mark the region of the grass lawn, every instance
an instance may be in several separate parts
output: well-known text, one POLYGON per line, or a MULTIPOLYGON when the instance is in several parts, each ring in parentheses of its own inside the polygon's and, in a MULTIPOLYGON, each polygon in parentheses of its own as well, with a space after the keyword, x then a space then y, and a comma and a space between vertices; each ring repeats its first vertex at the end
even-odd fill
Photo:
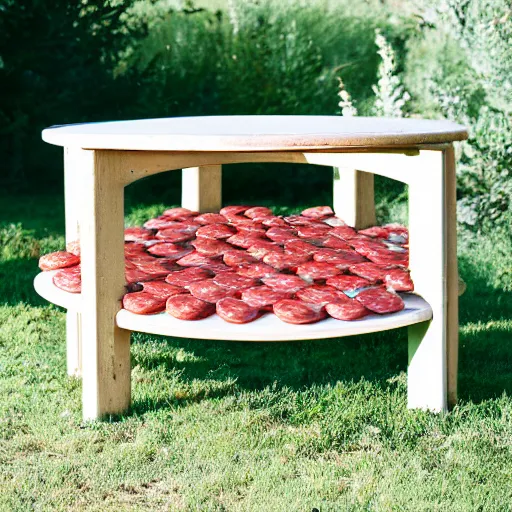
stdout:
MULTIPOLYGON (((460 235, 460 271, 469 288, 461 300, 460 403, 451 413, 438 415, 406 409, 406 330, 399 330, 350 338, 275 344, 260 344, 188 340, 134 334, 132 349, 133 408, 127 416, 93 424, 81 423, 81 381, 67 378, 65 366, 65 313, 37 296, 32 287, 39 253, 63 247, 63 209, 61 192, 50 196, 1 198, 0 211, 0 511, 48 510, 295 511, 382 511, 411 510, 484 511, 511 510, 512 495, 512 242, 506 239, 460 235)), ((127 215, 131 223, 157 211, 156 207, 127 205, 127 215)))

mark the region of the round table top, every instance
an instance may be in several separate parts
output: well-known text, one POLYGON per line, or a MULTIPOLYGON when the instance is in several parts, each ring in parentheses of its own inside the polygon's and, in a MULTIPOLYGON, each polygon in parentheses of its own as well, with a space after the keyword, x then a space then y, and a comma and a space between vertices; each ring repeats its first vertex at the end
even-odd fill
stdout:
POLYGON ((55 145, 93 149, 165 151, 276 151, 327 150, 355 147, 373 148, 398 146, 402 147, 445 143, 467 139, 467 131, 463 126, 444 120, 400 119, 361 117, 321 116, 212 116, 208 117, 183 117, 90 123, 56 126, 45 129, 42 134, 43 140, 55 145))

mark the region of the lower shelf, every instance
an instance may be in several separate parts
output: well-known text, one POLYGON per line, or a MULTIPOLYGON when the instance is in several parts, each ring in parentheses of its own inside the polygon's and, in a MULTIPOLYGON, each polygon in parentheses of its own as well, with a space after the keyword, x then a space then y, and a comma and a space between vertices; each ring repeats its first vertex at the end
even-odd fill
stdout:
MULTIPOLYGON (((388 330, 427 321, 433 317, 430 305, 419 296, 412 294, 400 294, 405 301, 405 309, 397 313, 386 315, 370 315, 358 321, 341 321, 330 318, 314 324, 302 325, 293 325, 282 322, 274 314, 267 314, 249 324, 239 325, 227 323, 216 315, 197 321, 187 321, 179 320, 165 313, 153 315, 138 315, 121 309, 116 316, 118 326, 127 330, 175 337, 235 341, 286 341, 342 337, 388 330)), ((81 311, 81 295, 65 292, 54 286, 52 280, 53 272, 45 272, 37 275, 34 281, 34 286, 37 293, 50 302, 71 310, 81 311)))

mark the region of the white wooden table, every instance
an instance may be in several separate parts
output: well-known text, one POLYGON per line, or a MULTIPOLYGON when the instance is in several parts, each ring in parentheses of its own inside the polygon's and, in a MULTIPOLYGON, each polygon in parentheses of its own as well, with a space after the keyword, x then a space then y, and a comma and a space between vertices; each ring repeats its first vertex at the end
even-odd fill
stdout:
POLYGON ((455 403, 457 392, 458 326, 458 279, 456 245, 456 214, 455 163, 452 142, 467 138, 466 128, 446 121, 317 116, 232 116, 158 119, 69 125, 52 127, 43 131, 44 141, 65 147, 66 240, 81 239, 82 294, 69 294, 54 287, 48 274, 40 274, 35 281, 36 290, 49 300, 67 308, 67 339, 68 373, 83 378, 83 414, 85 419, 96 419, 108 414, 122 413, 130 407, 130 331, 138 331, 193 338, 257 341, 277 341, 337 337, 409 326, 408 407, 440 411, 455 403), (145 316, 135 315, 121 309, 120 299, 124 292, 124 187, 142 178, 166 171, 183 170, 182 206, 203 212, 221 209, 221 165, 242 162, 286 162, 316 164, 335 168, 333 183, 333 205, 336 214, 358 229, 375 224, 373 175, 378 174, 409 184, 410 267, 417 295, 406 296, 406 310, 396 315, 372 315, 357 322, 344 322, 331 319, 312 325, 295 326, 282 323, 272 314, 246 325, 230 325, 216 316, 194 322, 179 321, 165 314, 145 316))

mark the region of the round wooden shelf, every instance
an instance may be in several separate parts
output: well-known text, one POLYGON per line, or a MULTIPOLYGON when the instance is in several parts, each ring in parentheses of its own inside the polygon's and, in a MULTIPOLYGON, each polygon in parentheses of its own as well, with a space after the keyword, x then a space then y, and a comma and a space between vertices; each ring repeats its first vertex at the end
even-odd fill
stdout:
MULTIPOLYGON (((227 323, 216 315, 197 321, 187 321, 179 320, 165 313, 150 315, 137 315, 121 309, 116 316, 117 326, 127 330, 174 337, 235 341, 262 341, 266 342, 334 338, 394 329, 430 320, 432 316, 432 310, 429 304, 420 297, 413 294, 401 294, 405 304, 405 309, 397 313, 386 315, 370 315, 358 321, 341 321, 330 318, 314 324, 302 325, 295 325, 284 323, 272 314, 267 314, 249 324, 239 325, 227 323)), ((64 292, 55 286, 52 281, 54 272, 44 272, 37 275, 34 281, 34 286, 38 294, 50 302, 71 310, 81 311, 81 295, 64 292)))

